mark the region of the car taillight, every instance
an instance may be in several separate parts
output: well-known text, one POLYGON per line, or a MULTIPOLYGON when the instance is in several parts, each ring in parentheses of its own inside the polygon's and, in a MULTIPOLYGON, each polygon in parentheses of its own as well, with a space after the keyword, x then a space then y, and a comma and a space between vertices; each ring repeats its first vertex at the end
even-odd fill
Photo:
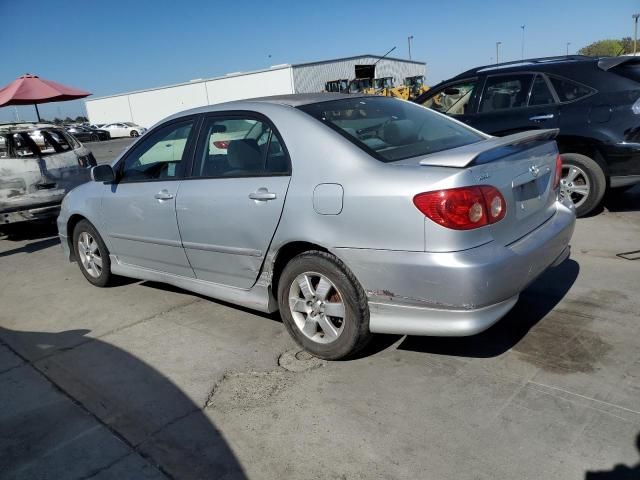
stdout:
POLYGON ((213 143, 216 148, 221 149, 228 149, 229 143, 229 141, 214 141, 213 143))
POLYGON ((553 189, 557 189, 559 185, 561 180, 562 174, 562 160, 560 155, 558 153, 556 160, 555 173, 553 185, 553 189))
POLYGON ((458 230, 468 230, 480 227, 500 221, 506 214, 506 203, 503 196, 494 186, 472 186, 421 193, 415 196, 413 200, 414 204, 422 213, 435 222, 445 227, 458 230))

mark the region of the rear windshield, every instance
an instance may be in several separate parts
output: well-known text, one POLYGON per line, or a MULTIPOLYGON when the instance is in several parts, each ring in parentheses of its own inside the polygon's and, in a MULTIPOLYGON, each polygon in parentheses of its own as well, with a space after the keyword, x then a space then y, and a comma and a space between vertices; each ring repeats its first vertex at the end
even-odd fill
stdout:
POLYGON ((483 140, 485 138, 468 128, 428 109, 409 102, 384 97, 356 97, 301 106, 300 109, 337 131, 358 146, 382 162, 391 162, 429 154, 458 147, 483 140))
POLYGON ((17 132, 9 132, 0 134, 0 158, 19 158, 45 156, 69 151, 80 146, 78 142, 74 140, 68 135, 59 130, 53 129, 44 129, 42 130, 37 130, 17 132))
POLYGON ((622 64, 610 70, 619 75, 640 83, 640 64, 634 63, 632 64, 628 63, 626 64, 622 64))

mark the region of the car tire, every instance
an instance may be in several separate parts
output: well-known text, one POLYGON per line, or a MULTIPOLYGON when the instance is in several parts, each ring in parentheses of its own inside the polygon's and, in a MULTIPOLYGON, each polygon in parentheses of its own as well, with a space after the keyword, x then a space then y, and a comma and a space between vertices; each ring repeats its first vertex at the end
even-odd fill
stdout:
POLYGON ((99 136, 94 134, 90 136, 90 141, 95 142, 100 140, 99 136))
POLYGON ((288 332, 297 343, 314 356, 328 360, 337 360, 352 357, 364 348, 373 336, 369 330, 369 310, 365 292, 351 271, 336 256, 320 251, 307 251, 293 258, 284 268, 278 282, 278 301, 281 317, 288 332), (334 317, 324 311, 337 314, 334 317), (307 289, 300 286, 306 285, 307 289))
POLYGON ((113 278, 110 267, 110 263, 109 252, 101 237, 93 225, 88 220, 82 220, 76 224, 73 233, 73 246, 76 260, 82 273, 89 282, 94 285, 100 287, 106 287, 112 282, 113 278))
POLYGON ((133 130, 130 132, 130 136, 133 137, 137 137, 139 136, 139 132, 135 130, 133 130))
POLYGON ((607 181, 603 168, 594 160, 584 155, 575 153, 563 153, 561 155, 563 166, 563 173, 560 186, 561 192, 561 196, 570 198, 576 209, 576 213, 578 217, 583 217, 594 211, 601 203, 605 194, 607 181))

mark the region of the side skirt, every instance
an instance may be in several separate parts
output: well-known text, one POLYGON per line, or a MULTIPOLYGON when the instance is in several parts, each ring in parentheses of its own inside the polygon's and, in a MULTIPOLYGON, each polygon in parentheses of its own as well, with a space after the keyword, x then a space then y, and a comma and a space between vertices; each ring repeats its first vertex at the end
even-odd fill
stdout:
POLYGON ((278 310, 277 305, 271 294, 269 284, 262 275, 253 287, 247 290, 214 283, 193 278, 189 278, 123 263, 119 261, 115 255, 110 255, 112 274, 144 280, 164 283, 209 297, 263 312, 272 313, 278 310))

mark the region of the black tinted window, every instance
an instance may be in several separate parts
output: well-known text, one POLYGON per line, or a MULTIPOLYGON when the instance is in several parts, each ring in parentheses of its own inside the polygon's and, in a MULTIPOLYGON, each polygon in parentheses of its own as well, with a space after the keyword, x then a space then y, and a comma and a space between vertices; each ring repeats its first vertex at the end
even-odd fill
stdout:
POLYGON ((587 96, 594 91, 590 88, 568 80, 556 77, 550 77, 550 80, 561 102, 572 101, 587 96))
POLYGON ((530 106, 545 105, 554 103, 554 99, 552 94, 545 80, 542 76, 538 75, 535 78, 532 88, 529 103, 530 106))
POLYGON ((201 139, 196 155, 193 175, 197 177, 224 177, 263 176, 283 174, 289 174, 289 162, 284 150, 277 136, 268 123, 252 118, 231 118, 215 117, 206 121, 202 128, 201 139))
POLYGON ((527 105, 527 99, 533 77, 531 74, 515 74, 511 75, 497 76, 488 77, 484 89, 479 112, 484 113, 523 107, 527 105))
POLYGON ((334 129, 379 160, 385 163, 453 148, 483 140, 483 137, 462 125, 432 111, 412 103, 383 97, 359 97, 306 105, 299 108, 334 129))
POLYGON ((140 144, 125 158, 120 181, 137 181, 163 179, 167 180, 181 178, 184 172, 186 147, 194 122, 190 120, 169 125, 154 132, 140 144))

